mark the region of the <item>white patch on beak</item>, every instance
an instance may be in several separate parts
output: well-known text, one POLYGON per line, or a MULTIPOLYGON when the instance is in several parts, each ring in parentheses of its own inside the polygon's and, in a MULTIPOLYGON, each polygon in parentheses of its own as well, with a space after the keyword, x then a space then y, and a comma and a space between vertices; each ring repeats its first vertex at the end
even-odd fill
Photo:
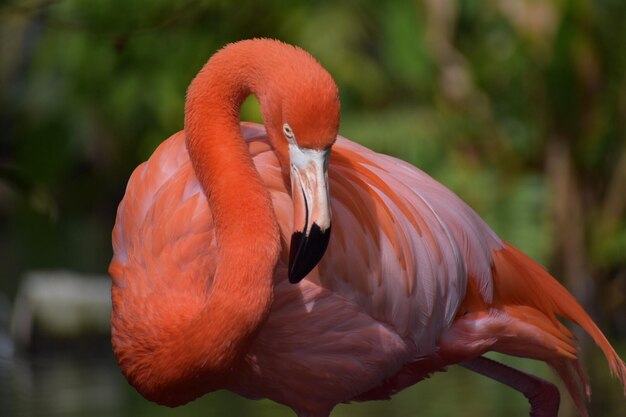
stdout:
POLYGON ((306 225, 294 225, 295 228, 304 226, 306 230, 302 230, 305 234, 309 232, 313 224, 317 224, 323 233, 331 226, 331 215, 329 198, 328 179, 328 169, 330 157, 330 148, 323 150, 308 149, 299 147, 296 143, 289 142, 289 152, 291 167, 292 196, 295 200, 302 197, 306 214, 306 225), (301 195, 295 195, 295 193, 301 193, 301 195))

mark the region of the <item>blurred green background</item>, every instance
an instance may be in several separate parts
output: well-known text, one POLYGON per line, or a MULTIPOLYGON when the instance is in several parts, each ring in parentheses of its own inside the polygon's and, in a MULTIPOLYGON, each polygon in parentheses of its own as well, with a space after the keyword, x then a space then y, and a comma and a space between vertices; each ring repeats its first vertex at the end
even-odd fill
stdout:
MULTIPOLYGON (((25 271, 57 268, 104 274, 111 256, 110 237, 116 209, 132 169, 147 158, 160 142, 183 127, 183 105, 187 85, 209 56, 226 43, 250 37, 274 37, 300 46, 312 53, 332 74, 341 90, 343 136, 415 164, 459 194, 503 237, 548 267, 579 299, 625 357, 626 349, 626 28, 626 2, 622 0, 361 1, 247 0, 15 0, 0 2, 0 296, 13 301, 25 271)), ((360 405, 354 415, 366 415, 368 409, 381 415, 483 415, 486 402, 499 402, 491 412, 510 415, 507 407, 517 403, 517 415, 526 415, 526 403, 498 386, 456 370, 413 388, 389 405, 360 405)), ((5 386, 0 386, 0 398, 17 415, 39 415, 37 406, 20 408, 37 395, 56 397, 56 392, 44 390, 15 395, 25 365, 35 380, 58 365, 57 358, 34 365, 27 355, 18 360, 4 360, 5 386)), ((626 404, 595 348, 583 337, 584 355, 595 392, 591 415, 623 416, 626 404)), ((74 408, 71 415, 137 415, 144 401, 125 386, 105 353, 102 365, 122 391, 119 409, 74 408)), ((218 415, 219 404, 238 401, 235 397, 219 396, 179 411, 176 415, 218 415)), ((252 402, 245 413, 278 415, 270 404, 252 402)), ((241 119, 261 121, 256 103, 248 100, 241 119)), ((77 386, 103 384, 97 373, 85 372, 77 386)), ((173 415, 172 411, 152 406, 150 415, 173 415)), ((92 369, 71 362, 63 371, 92 369)), ((566 400, 561 415, 576 415, 566 400)), ((349 406, 341 407, 336 415, 352 415, 349 406)))

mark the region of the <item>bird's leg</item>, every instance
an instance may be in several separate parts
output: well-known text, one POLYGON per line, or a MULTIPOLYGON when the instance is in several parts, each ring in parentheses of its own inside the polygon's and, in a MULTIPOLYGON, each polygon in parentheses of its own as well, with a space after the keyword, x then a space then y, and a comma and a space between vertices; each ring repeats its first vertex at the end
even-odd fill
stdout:
POLYGON ((543 379, 523 372, 488 358, 483 357, 479 357, 460 363, 460 365, 468 369, 493 379, 507 385, 520 392, 529 400, 531 407, 530 417, 557 417, 560 401, 560 393, 557 387, 551 383, 543 379))

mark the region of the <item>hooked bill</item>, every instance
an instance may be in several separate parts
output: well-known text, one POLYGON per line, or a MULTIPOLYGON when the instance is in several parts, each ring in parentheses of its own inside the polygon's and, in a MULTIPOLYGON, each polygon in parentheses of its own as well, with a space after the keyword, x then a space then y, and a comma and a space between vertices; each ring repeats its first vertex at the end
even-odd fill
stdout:
POLYGON ((331 227, 331 217, 328 188, 328 170, 330 155, 330 149, 319 150, 302 148, 292 142, 289 146, 291 165, 291 174, 292 196, 294 207, 294 223, 291 241, 288 275, 291 283, 299 283, 320 261, 328 246, 331 227))
POLYGON ((299 231, 292 234, 290 249, 289 268, 288 273, 290 283, 298 283, 319 263, 327 248, 330 236, 331 226, 323 232, 318 225, 314 223, 310 230, 308 236, 299 231))

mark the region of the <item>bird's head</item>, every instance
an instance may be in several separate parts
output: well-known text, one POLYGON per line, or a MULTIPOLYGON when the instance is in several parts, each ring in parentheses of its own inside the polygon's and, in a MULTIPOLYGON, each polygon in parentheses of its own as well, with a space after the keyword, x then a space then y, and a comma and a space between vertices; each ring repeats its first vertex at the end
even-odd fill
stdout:
POLYGON ((329 242, 331 226, 331 214, 328 183, 328 171, 331 149, 337 137, 340 118, 340 104, 337 86, 328 72, 313 58, 306 52, 298 48, 291 47, 280 57, 282 64, 274 74, 272 90, 280 93, 274 96, 278 99, 265 103, 261 103, 264 110, 264 120, 274 147, 277 151, 284 169, 290 175, 292 196, 294 208, 294 220, 291 240, 288 273, 290 282, 296 283, 303 279, 318 263, 324 254, 329 242))

